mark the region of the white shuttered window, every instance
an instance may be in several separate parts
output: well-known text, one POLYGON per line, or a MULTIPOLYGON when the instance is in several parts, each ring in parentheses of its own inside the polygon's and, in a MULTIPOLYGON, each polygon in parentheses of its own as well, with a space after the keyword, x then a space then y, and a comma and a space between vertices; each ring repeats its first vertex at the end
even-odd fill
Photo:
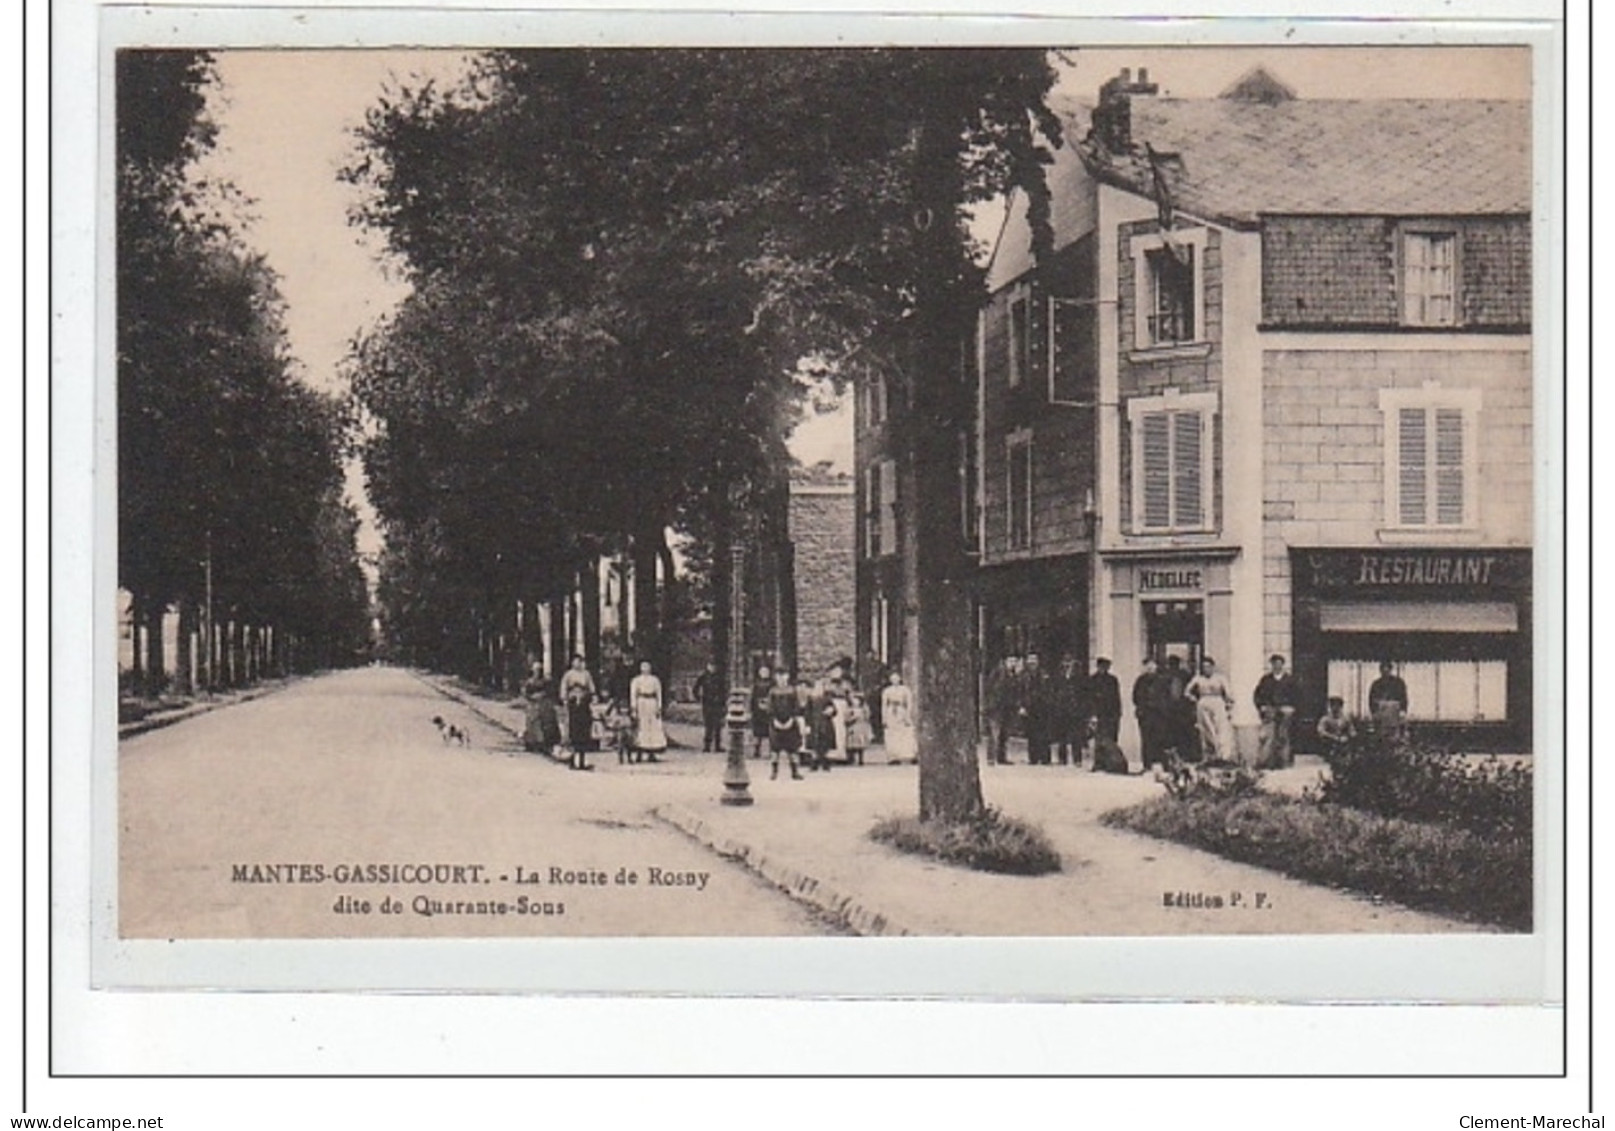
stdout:
POLYGON ((1210 526, 1211 440, 1216 401, 1215 393, 1134 400, 1128 409, 1133 431, 1133 528, 1141 532, 1202 531, 1210 526))
POLYGON ((1475 431, 1479 407, 1479 391, 1450 391, 1433 388, 1417 390, 1384 390, 1380 397, 1386 420, 1387 514, 1390 525, 1404 527, 1463 527, 1475 525, 1478 464, 1475 431))

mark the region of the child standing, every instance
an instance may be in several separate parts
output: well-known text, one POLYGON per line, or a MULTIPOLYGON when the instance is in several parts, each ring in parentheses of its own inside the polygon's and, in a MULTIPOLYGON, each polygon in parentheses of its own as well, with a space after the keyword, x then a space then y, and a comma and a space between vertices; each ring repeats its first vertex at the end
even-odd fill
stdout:
POLYGON ((860 692, 852 691, 847 699, 847 748, 849 764, 864 765, 865 751, 872 741, 873 736, 865 699, 860 692))
POLYGON ((785 755, 793 780, 802 780, 797 764, 797 753, 802 744, 802 710, 796 688, 791 684, 789 671, 781 670, 775 673, 775 682, 768 695, 769 719, 769 746, 771 758, 770 780, 777 779, 781 753, 785 755))

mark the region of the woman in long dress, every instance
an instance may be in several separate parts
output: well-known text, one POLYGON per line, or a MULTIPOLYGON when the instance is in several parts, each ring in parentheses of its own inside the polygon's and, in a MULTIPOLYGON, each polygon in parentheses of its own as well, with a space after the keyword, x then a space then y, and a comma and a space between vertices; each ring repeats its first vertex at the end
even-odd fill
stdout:
POLYGON ((533 662, 529 677, 522 687, 526 703, 523 745, 528 752, 552 755, 561 742, 556 710, 557 704, 540 663, 533 662))
POLYGON ((913 705, 910 689, 904 685, 901 672, 894 669, 890 674, 888 684, 882 695, 881 710, 885 728, 884 743, 889 763, 917 762, 917 752, 913 716, 913 705))
POLYGON ((592 707, 596 692, 594 680, 582 655, 575 655, 570 667, 561 679, 560 692, 567 718, 567 742, 571 751, 570 768, 587 771, 586 754, 593 740, 593 720, 592 707))
POLYGON ((1203 657, 1200 673, 1190 680, 1185 691, 1186 696, 1195 702, 1196 723, 1203 755, 1206 760, 1233 761, 1233 737, 1230 711, 1232 696, 1224 677, 1217 672, 1214 660, 1209 657, 1203 657))
POLYGON ((632 744, 636 761, 643 759, 657 761, 657 755, 667 749, 668 742, 663 722, 663 691, 661 681, 653 672, 651 662, 643 659, 639 665, 639 673, 629 684, 629 697, 633 729, 632 744))

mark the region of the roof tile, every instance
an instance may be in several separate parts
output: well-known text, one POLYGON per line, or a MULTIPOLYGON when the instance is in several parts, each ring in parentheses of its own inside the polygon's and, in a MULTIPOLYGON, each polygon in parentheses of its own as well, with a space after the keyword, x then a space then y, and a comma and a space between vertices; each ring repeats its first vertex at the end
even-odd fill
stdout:
MULTIPOLYGON (((1222 99, 1189 100, 1135 97, 1132 102, 1133 154, 1118 157, 1099 148, 1091 136, 1082 144, 1085 157, 1101 176, 1152 196, 1150 169, 1143 147, 1147 143, 1163 161, 1177 208, 1238 224, 1253 224, 1261 214, 1469 215, 1531 211, 1530 106, 1522 101, 1448 100, 1294 100, 1271 105, 1222 99)), ((1071 136, 1081 136, 1087 124, 1073 119, 1071 136)))

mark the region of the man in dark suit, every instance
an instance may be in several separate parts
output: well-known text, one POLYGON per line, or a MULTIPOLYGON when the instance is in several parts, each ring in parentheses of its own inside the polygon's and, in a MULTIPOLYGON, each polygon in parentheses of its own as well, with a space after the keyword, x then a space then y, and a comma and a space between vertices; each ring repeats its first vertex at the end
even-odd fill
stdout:
POLYGON ((1118 679, 1111 673, 1111 660, 1101 657, 1096 662, 1096 669, 1089 681, 1088 698, 1096 724, 1097 735, 1114 742, 1118 739, 1122 704, 1118 679))
POLYGON ((1023 690, 1025 709, 1025 729, 1028 748, 1028 760, 1030 764, 1050 764, 1050 736, 1053 717, 1052 688, 1048 675, 1042 668, 1039 654, 1034 651, 1026 655, 1023 690))
POLYGON ((1146 657, 1142 673, 1135 680, 1131 693, 1140 733, 1142 765, 1145 770, 1164 761, 1166 720, 1170 690, 1167 677, 1159 671, 1153 657, 1146 657))
POLYGON ((1054 722, 1053 741, 1058 762, 1064 766, 1074 759, 1079 766, 1082 762, 1089 720, 1092 714, 1087 695, 1087 681, 1075 658, 1069 653, 1062 657, 1060 668, 1053 678, 1054 722))
POLYGON ((703 752, 723 752, 722 732, 727 698, 727 688, 718 673, 714 664, 709 661, 693 683, 693 694, 701 706, 704 730, 703 741, 703 752))
POLYGON ((1370 686, 1368 700, 1376 728, 1389 737, 1399 737, 1403 732, 1405 717, 1408 711, 1409 699, 1406 683, 1394 673, 1394 665, 1387 660, 1380 663, 1380 677, 1370 686))

